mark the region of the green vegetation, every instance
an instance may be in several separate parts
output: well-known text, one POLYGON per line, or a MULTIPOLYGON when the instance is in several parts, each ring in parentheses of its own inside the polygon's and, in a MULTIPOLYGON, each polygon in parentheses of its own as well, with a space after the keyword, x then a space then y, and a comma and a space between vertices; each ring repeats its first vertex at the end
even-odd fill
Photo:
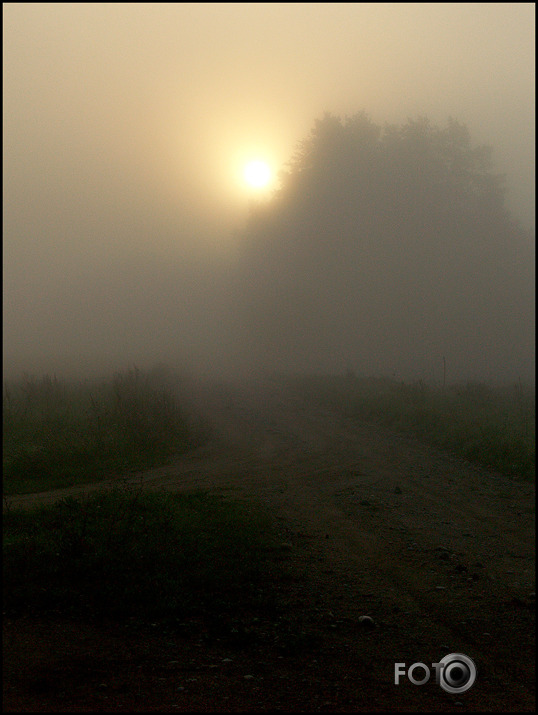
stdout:
POLYGON ((318 377, 293 379, 292 383, 297 386, 316 403, 328 405, 350 417, 374 421, 400 431, 417 436, 426 442, 480 465, 489 467, 516 478, 535 479, 535 392, 519 383, 512 386, 494 388, 480 382, 470 382, 445 388, 428 386, 422 381, 407 384, 386 378, 357 378, 349 374, 347 377, 318 377))
POLYGON ((4 385, 3 404, 3 457, 4 493, 23 493, 44 490, 97 480, 113 473, 152 466, 165 461, 172 455, 184 452, 201 441, 207 428, 186 414, 180 405, 174 384, 168 375, 156 371, 145 374, 136 369, 117 374, 110 380, 73 384, 46 376, 40 379, 30 378, 4 385))
POLYGON ((275 563, 276 534, 266 514, 257 507, 228 501, 200 492, 185 495, 115 488, 79 498, 66 498, 54 504, 27 510, 9 508, 4 512, 3 579, 4 612, 11 616, 29 613, 92 617, 109 617, 118 620, 135 619, 143 623, 156 620, 171 627, 187 618, 202 616, 215 624, 221 618, 245 609, 268 608, 271 604, 271 563, 275 563))

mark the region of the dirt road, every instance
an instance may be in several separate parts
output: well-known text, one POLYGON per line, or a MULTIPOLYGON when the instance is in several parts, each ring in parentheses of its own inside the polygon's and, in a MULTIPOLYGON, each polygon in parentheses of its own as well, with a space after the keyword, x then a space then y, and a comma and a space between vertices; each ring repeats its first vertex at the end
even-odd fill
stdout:
MULTIPOLYGON (((174 464, 145 473, 142 481, 150 488, 182 489, 207 488, 237 498, 262 500, 280 522, 298 578, 292 587, 296 622, 302 622, 303 647, 280 650, 277 643, 234 649, 227 643, 202 646, 202 642, 146 637, 143 644, 117 628, 29 621, 7 622, 4 634, 6 668, 5 705, 8 709, 70 710, 267 711, 529 711, 534 710, 534 486, 482 470, 376 425, 354 422, 333 412, 310 406, 300 396, 284 391, 275 383, 233 389, 199 384, 191 388, 193 403, 212 420, 216 433, 207 445, 174 464), (464 653, 476 663, 477 679, 470 691, 457 695, 448 693, 432 680, 418 687, 405 678, 394 684, 394 663, 434 663, 450 653, 464 653), (365 614, 373 618, 373 628, 359 618, 365 614), (50 641, 64 644, 56 651, 50 641)), ((12 498, 13 505, 56 499, 68 491, 12 498)))

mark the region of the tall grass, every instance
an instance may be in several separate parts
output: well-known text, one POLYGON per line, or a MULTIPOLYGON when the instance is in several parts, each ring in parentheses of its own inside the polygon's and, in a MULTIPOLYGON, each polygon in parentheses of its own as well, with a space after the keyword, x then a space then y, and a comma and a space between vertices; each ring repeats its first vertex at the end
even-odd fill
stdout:
POLYGON ((265 608, 271 605, 271 569, 277 537, 268 516, 257 507, 250 505, 248 511, 244 506, 201 492, 182 495, 116 488, 27 510, 9 509, 4 513, 3 574, 3 609, 8 615, 17 616, 27 613, 54 614, 121 619, 160 620, 170 625, 181 622, 187 617, 203 615, 213 621, 246 608, 265 608))
POLYGON ((141 373, 137 368, 115 375, 109 380, 78 383, 70 383, 46 376, 39 379, 30 377, 3 385, 3 468, 5 493, 21 493, 66 486, 99 479, 111 473, 152 466, 203 441, 205 428, 184 411, 171 381, 156 373, 141 373))
POLYGON ((449 451, 474 463, 492 468, 512 477, 534 480, 535 468, 535 392, 519 382, 511 386, 493 387, 481 382, 469 382, 446 387, 430 386, 420 380, 409 384, 386 378, 357 378, 349 375, 345 377, 318 377, 297 379, 293 381, 310 400, 328 405, 352 418, 369 420, 418 437, 435 446, 449 451))

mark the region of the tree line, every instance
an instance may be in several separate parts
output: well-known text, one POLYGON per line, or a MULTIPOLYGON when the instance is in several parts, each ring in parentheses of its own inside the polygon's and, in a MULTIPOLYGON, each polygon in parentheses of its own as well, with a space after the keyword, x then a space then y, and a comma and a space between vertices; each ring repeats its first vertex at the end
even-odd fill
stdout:
POLYGON ((455 371, 483 376, 526 372, 534 362, 534 265, 531 234, 519 226, 505 206, 506 177, 494 171, 491 147, 473 144, 467 127, 451 117, 443 128, 435 126, 425 117, 410 119, 401 126, 375 124, 364 111, 344 119, 328 113, 316 120, 308 137, 301 141, 280 176, 280 187, 270 201, 253 206, 243 236, 243 248, 237 286, 241 293, 242 320, 252 357, 283 369, 334 369, 346 365, 371 374, 414 371, 427 378, 445 354, 455 371))

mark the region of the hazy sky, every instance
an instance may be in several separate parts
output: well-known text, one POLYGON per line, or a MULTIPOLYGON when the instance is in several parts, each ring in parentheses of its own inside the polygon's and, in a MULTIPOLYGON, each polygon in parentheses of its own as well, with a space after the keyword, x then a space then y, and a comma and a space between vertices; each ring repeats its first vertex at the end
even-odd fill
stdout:
MULTIPOLYGON (((497 170, 507 173, 510 207, 525 226, 534 226, 534 3, 365 3, 355 4, 3 3, 4 75, 4 340, 5 370, 48 368, 47 355, 114 354, 130 359, 140 353, 148 330, 155 340, 177 320, 171 306, 187 319, 193 294, 198 306, 211 299, 200 286, 200 266, 218 282, 221 269, 237 249, 234 231, 242 226, 253 193, 241 179, 246 160, 261 157, 277 172, 325 110, 344 117, 365 110, 376 123, 397 122, 425 114, 437 125, 452 116, 469 126, 473 142, 492 144, 497 170), (128 334, 123 342, 118 336, 121 319, 128 334), (139 326, 140 334, 135 341, 128 326, 139 326)), ((202 349, 206 334, 190 322, 190 340, 202 349)))

